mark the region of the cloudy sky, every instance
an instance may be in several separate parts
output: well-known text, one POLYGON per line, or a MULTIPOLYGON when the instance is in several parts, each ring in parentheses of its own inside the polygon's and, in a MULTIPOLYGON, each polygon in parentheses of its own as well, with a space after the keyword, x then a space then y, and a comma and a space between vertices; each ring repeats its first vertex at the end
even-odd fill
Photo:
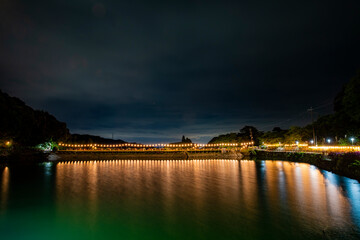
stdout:
POLYGON ((196 142, 206 142, 218 134, 238 131, 243 125, 253 125, 263 131, 278 126, 285 128, 294 125, 305 125, 311 121, 306 109, 313 106, 319 115, 331 112, 333 99, 342 86, 353 76, 360 65, 360 0, 333 1, 329 0, 317 1, 254 1, 127 1, 59 0, 47 1, 1 0, 0 17, 0 88, 11 95, 18 97, 34 108, 48 111, 67 124, 72 133, 86 133, 115 138, 146 143, 157 142, 169 142, 180 139, 184 134, 196 142))

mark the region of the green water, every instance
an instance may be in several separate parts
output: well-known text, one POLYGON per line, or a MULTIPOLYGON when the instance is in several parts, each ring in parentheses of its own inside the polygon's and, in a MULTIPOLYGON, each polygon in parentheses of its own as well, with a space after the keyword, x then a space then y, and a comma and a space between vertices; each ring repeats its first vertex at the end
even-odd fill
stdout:
POLYGON ((0 167, 0 239, 178 239, 360 239, 360 186, 357 181, 336 175, 306 164, 275 161, 237 161, 233 160, 159 161, 116 160, 112 161, 53 163, 46 163, 37 165, 0 167))

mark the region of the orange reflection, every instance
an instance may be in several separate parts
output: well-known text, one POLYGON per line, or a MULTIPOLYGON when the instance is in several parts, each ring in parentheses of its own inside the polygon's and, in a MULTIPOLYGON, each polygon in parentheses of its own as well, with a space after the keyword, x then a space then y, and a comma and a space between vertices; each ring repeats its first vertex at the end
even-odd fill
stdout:
MULTIPOLYGON (((342 227, 347 222, 342 220, 349 217, 350 207, 348 200, 342 193, 338 186, 333 184, 315 167, 308 164, 301 163, 266 161, 266 171, 270 205, 273 207, 281 204, 278 208, 282 208, 286 211, 290 211, 292 216, 298 216, 299 225, 303 224, 309 226, 324 226, 325 229, 342 227), (283 183, 283 188, 281 183, 283 183)), ((280 211, 276 208, 272 211, 280 211)))
POLYGON ((190 212, 192 217, 198 222, 205 226, 214 215, 223 216, 231 216, 232 221, 252 225, 261 224, 264 218, 269 218, 269 221, 287 223, 285 219, 291 219, 292 226, 301 229, 311 228, 315 226, 324 229, 341 226, 350 222, 343 219, 349 219, 350 204, 337 185, 332 184, 317 168, 307 164, 278 161, 267 161, 205 160, 100 160, 88 162, 76 161, 58 164, 56 168, 56 188, 58 213, 67 217, 83 220, 84 215, 78 213, 84 212, 90 225, 95 223, 97 218, 105 214, 110 219, 126 218, 124 222, 137 222, 136 216, 143 212, 150 212, 149 208, 156 207, 156 218, 164 219, 165 227, 171 232, 172 227, 181 221, 179 219, 183 212, 190 212), (79 206, 84 211, 78 211, 79 206))
POLYGON ((8 167, 5 167, 2 173, 1 189, 0 204, 0 211, 2 214, 5 210, 7 205, 8 196, 9 180, 9 171, 8 167))

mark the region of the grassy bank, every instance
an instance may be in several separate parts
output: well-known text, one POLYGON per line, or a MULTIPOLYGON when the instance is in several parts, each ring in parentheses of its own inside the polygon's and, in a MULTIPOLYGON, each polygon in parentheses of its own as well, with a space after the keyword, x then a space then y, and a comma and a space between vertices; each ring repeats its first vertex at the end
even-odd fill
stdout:
POLYGON ((356 152, 352 153, 331 153, 327 155, 322 154, 318 153, 294 152, 281 152, 265 151, 253 150, 248 153, 249 158, 255 160, 284 160, 294 162, 299 162, 308 163, 318 167, 325 170, 330 171, 336 174, 344 176, 355 179, 360 181, 360 153, 356 152))

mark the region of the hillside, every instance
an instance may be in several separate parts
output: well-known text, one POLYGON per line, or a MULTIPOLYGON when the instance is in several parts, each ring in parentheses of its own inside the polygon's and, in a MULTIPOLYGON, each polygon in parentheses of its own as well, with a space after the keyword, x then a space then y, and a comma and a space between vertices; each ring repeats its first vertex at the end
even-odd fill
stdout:
POLYGON ((32 146, 50 140, 59 141, 57 140, 66 139, 69 135, 69 131, 67 128, 65 123, 59 121, 52 115, 44 111, 35 110, 28 106, 22 101, 16 97, 12 97, 0 90, 0 110, 1 114, 0 119, 0 140, 5 141, 10 141, 19 145, 32 146))

